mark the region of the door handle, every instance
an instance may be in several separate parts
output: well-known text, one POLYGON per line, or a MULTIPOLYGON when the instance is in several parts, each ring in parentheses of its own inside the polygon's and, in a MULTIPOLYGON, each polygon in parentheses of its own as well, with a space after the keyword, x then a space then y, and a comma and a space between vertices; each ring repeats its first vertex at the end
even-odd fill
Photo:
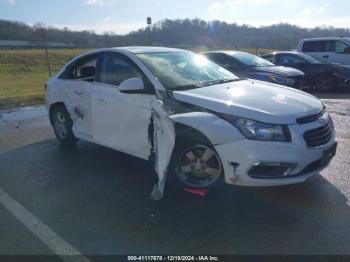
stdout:
POLYGON ((79 96, 83 95, 85 93, 82 91, 74 91, 75 94, 79 96))
POLYGON ((325 55, 323 56, 321 57, 323 58, 329 58, 329 55, 325 55))
POLYGON ((100 104, 107 104, 107 101, 105 99, 101 98, 96 98, 95 101, 100 104))

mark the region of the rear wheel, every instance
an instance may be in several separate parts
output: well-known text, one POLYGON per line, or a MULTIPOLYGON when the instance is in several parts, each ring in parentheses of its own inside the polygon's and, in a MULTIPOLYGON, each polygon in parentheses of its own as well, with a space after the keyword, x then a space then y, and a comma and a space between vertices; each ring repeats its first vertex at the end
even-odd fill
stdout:
POLYGON ((73 122, 68 113, 64 105, 55 105, 51 112, 51 117, 54 130, 57 140, 64 145, 74 145, 78 140, 74 135, 72 130, 73 122))
POLYGON ((223 169, 221 161, 219 156, 213 147, 207 145, 181 141, 175 148, 169 168, 168 181, 173 187, 182 189, 185 188, 210 188, 219 183, 222 177, 223 169))
POLYGON ((336 88, 336 80, 333 76, 328 74, 323 74, 325 75, 320 75, 316 78, 315 82, 315 86, 317 90, 318 91, 325 92, 334 91, 336 88))

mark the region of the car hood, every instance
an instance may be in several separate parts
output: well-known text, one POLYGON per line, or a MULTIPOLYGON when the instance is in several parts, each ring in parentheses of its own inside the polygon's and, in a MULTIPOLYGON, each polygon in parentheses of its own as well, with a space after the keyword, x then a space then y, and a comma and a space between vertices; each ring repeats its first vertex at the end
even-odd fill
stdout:
POLYGON ((298 90, 274 84, 253 80, 243 80, 239 81, 183 91, 173 91, 173 95, 176 100, 199 106, 215 112, 229 114, 268 123, 281 124, 295 124, 298 117, 315 114, 321 111, 323 107, 322 102, 313 96, 298 90))
POLYGON ((254 71, 260 73, 267 73, 278 76, 283 77, 290 77, 303 76, 304 74, 303 72, 297 69, 289 67, 281 66, 269 66, 265 67, 254 67, 254 71))
POLYGON ((349 65, 345 65, 336 63, 331 63, 333 64, 322 64, 324 65, 328 65, 328 67, 334 69, 343 70, 350 71, 350 67, 349 65))
POLYGON ((350 65, 341 65, 341 67, 349 71, 350 71, 350 65))
POLYGON ((319 63, 315 64, 310 64, 315 67, 319 67, 325 69, 343 69, 350 70, 350 66, 337 63, 319 63))

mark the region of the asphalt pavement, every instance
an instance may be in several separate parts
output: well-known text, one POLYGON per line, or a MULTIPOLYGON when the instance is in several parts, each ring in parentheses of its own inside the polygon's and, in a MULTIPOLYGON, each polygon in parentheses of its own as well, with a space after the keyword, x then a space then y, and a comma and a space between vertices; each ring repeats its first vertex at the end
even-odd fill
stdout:
POLYGON ((57 254, 81 254, 85 255, 112 254, 243 254, 350 254, 350 96, 333 96, 323 95, 324 101, 332 115, 336 128, 338 144, 338 152, 328 168, 305 183, 286 187, 264 188, 251 188, 228 186, 202 197, 166 188, 165 198, 157 203, 149 198, 152 187, 150 167, 147 162, 88 142, 80 142, 73 148, 62 147, 56 141, 48 120, 45 109, 41 106, 0 112, 0 255, 57 254))

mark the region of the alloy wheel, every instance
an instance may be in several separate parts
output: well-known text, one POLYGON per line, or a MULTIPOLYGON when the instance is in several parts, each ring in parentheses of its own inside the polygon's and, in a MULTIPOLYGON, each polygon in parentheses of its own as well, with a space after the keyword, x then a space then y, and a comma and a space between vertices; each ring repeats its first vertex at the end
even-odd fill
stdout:
POLYGON ((209 147, 202 145, 197 145, 181 153, 176 170, 176 174, 181 181, 186 185, 190 187, 199 188, 203 188, 208 187, 214 183, 220 176, 222 172, 222 165, 220 159, 218 155, 214 150, 209 147))
POLYGON ((68 132, 67 127, 67 121, 63 113, 61 112, 56 112, 55 117, 54 127, 57 135, 60 139, 65 140, 67 136, 68 132))
POLYGON ((317 90, 322 91, 329 91, 333 88, 334 84, 334 80, 332 76, 321 76, 323 77, 318 77, 316 80, 316 86, 317 90))

